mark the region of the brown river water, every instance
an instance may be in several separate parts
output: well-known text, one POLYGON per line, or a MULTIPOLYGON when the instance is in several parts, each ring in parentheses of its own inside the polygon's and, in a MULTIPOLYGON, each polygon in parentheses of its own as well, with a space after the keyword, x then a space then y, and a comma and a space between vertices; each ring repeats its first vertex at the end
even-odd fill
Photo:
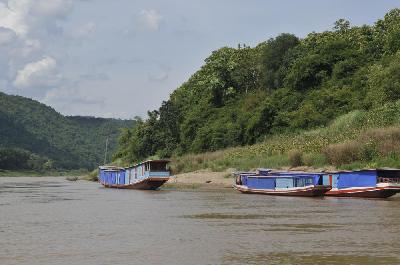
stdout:
POLYGON ((150 191, 120 190, 102 188, 99 184, 83 181, 69 182, 61 178, 0 178, 0 265, 27 264, 32 265, 89 264, 243 264, 400 264, 400 197, 383 200, 336 198, 299 198, 241 194, 229 189, 170 190, 150 191))

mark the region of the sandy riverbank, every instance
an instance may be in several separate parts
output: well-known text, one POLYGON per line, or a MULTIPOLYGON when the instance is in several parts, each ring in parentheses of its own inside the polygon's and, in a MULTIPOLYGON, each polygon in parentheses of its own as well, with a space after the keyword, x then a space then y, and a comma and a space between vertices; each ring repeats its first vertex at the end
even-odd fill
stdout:
POLYGON ((228 170, 221 172, 215 172, 208 170, 202 170, 186 173, 177 174, 171 177, 169 181, 165 185, 165 187, 192 188, 205 188, 222 187, 231 188, 234 182, 232 175, 233 170, 228 169, 228 170))
MULTIPOLYGON (((216 187, 220 188, 222 187, 231 188, 234 183, 234 178, 232 173, 237 170, 233 169, 226 169, 225 171, 217 172, 209 170, 200 170, 192 172, 184 173, 177 174, 171 177, 169 181, 165 185, 165 187, 178 188, 211 188, 216 187)), ((289 167, 277 169, 276 170, 294 171, 317 172, 326 170, 330 170, 326 168, 322 169, 323 168, 316 169, 312 167, 303 166, 301 167, 295 167, 289 168, 289 167)))

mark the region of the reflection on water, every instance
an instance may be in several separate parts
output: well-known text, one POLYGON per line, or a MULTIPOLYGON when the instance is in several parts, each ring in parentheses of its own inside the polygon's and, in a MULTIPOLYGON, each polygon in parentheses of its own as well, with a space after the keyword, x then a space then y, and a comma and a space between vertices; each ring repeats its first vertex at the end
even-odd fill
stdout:
POLYGON ((400 197, 383 200, 333 198, 300 198, 245 195, 226 189, 217 190, 141 191, 106 189, 95 183, 81 181, 69 182, 61 178, 0 178, 0 265, 27 264, 174 264, 399 264, 400 197))

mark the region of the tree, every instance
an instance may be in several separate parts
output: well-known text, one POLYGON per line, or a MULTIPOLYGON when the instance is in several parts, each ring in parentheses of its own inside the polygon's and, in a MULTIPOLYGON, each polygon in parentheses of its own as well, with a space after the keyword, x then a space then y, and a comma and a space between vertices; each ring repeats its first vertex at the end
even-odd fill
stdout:
POLYGON ((280 35, 274 39, 270 39, 264 47, 262 54, 262 65, 264 82, 264 86, 269 89, 274 89, 282 87, 284 77, 286 73, 286 69, 288 66, 285 62, 285 58, 290 50, 300 44, 299 39, 294 35, 285 33, 280 35))

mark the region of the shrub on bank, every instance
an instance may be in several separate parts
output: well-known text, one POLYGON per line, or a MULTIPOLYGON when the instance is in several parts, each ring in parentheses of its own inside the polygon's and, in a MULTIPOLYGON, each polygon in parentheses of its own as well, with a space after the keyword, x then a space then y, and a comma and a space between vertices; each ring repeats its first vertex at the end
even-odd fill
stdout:
POLYGON ((292 167, 297 167, 303 165, 303 161, 302 154, 299 150, 290 150, 288 153, 288 158, 292 167))
POLYGON ((361 147, 359 143, 355 141, 347 141, 347 142, 335 144, 328 145, 324 150, 324 153, 329 163, 337 166, 343 164, 347 164, 351 163, 360 159, 360 157, 361 147))

